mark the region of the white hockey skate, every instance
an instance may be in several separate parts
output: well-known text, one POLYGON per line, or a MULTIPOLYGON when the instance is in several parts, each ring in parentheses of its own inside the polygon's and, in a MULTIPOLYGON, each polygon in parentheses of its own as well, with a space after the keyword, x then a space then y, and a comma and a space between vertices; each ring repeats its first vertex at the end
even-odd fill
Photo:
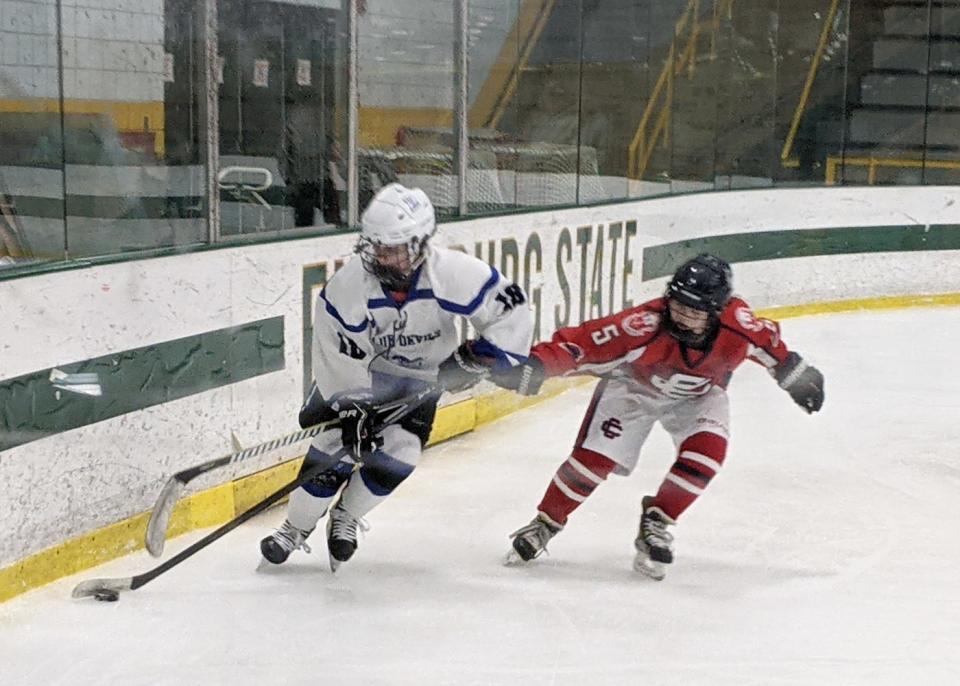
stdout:
POLYGON ((509 535, 513 538, 512 548, 507 554, 504 560, 505 566, 517 566, 532 561, 546 551, 546 545, 551 538, 561 531, 563 527, 554 523, 541 512, 530 523, 509 535))
POLYGON ((642 512, 638 534, 635 540, 636 553, 633 564, 633 570, 657 581, 663 580, 666 575, 666 565, 672 563, 673 559, 672 545, 673 537, 665 528, 675 523, 672 519, 665 514, 660 508, 653 505, 654 498, 650 496, 645 496, 642 501, 642 512))

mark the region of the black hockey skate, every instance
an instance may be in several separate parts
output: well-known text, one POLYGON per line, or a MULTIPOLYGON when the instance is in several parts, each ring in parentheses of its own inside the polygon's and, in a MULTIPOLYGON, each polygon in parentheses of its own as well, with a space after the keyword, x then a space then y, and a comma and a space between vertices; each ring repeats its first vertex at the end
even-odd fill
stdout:
POLYGON ((352 515, 338 503, 330 512, 327 524, 327 541, 331 571, 336 572, 341 563, 348 561, 354 554, 358 546, 358 530, 366 531, 368 527, 365 521, 352 515))
POLYGON ((513 539, 512 549, 507 555, 504 562, 509 566, 521 564, 531 561, 543 553, 549 540, 561 531, 563 527, 553 522, 542 513, 538 513, 531 523, 517 530, 510 535, 513 539))
POLYGON ((645 496, 642 500, 642 511, 639 529, 635 543, 636 553, 633 565, 634 570, 655 580, 662 580, 666 574, 665 565, 672 563, 673 559, 672 545, 673 537, 666 529, 667 526, 676 523, 659 508, 653 505, 654 496, 645 496))
POLYGON ((262 539, 260 546, 263 557, 270 563, 279 565, 285 562, 293 551, 297 549, 301 549, 310 554, 310 548, 305 541, 313 530, 305 531, 294 527, 289 521, 285 520, 279 529, 274 533, 262 539))

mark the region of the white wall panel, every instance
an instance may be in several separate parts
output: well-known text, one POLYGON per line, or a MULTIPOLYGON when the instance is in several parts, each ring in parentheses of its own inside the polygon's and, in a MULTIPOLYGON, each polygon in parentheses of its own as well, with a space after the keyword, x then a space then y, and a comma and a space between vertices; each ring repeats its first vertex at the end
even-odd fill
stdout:
MULTIPOLYGON (((247 446, 296 430, 296 414, 302 397, 304 269, 325 264, 329 276, 336 261, 350 256, 354 235, 339 235, 223 249, 54 272, 0 281, 0 380, 139 347, 277 316, 284 317, 284 369, 26 443, 0 454, 0 567, 74 535, 117 521, 149 507, 161 482, 174 471, 231 451, 231 432, 247 446)), ((539 299, 540 336, 552 333, 558 313, 569 312, 570 323, 622 307, 625 296, 636 303, 662 292, 663 278, 642 282, 643 247, 703 237, 776 230, 941 224, 960 225, 959 188, 919 188, 772 190, 700 194, 569 210, 484 218, 442 225, 436 241, 459 246, 513 272, 539 299), (631 272, 627 272, 622 237, 614 257, 610 225, 636 221, 637 233, 630 241, 631 272), (540 268, 527 269, 524 258, 539 239, 540 268), (558 248, 558 235, 571 236, 569 253, 558 248), (576 232, 590 230, 591 242, 579 245, 576 232), (602 299, 599 309, 588 301, 594 288, 602 299)), ((757 307, 876 296, 960 291, 960 252, 943 250, 800 257, 734 264, 737 291, 757 307)), ((292 450, 242 467, 246 472, 291 456, 292 450)), ((222 480, 237 475, 236 470, 216 475, 222 480)))

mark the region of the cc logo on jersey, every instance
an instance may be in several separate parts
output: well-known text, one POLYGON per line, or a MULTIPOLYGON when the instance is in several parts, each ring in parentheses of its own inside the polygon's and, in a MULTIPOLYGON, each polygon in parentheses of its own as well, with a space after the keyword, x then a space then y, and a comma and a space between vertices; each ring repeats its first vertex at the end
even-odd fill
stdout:
POLYGON ((619 419, 615 417, 613 417, 604 421, 601 425, 601 429, 604 435, 608 439, 613 439, 622 435, 623 427, 619 419))
POLYGON ((707 393, 712 387, 711 379, 685 374, 674 374, 668 380, 656 375, 651 376, 651 383, 663 394, 671 398, 680 399, 701 396, 707 393))
POLYGON ((621 326, 627 334, 638 337, 651 333, 659 326, 660 318, 658 314, 651 312, 636 312, 625 317, 621 322, 621 326))
POLYGON ((773 345, 777 345, 779 341, 779 330, 777 325, 773 322, 767 319, 759 318, 755 317, 751 310, 746 307, 740 307, 735 310, 735 316, 739 324, 745 329, 752 332, 759 332, 766 328, 770 333, 773 345))

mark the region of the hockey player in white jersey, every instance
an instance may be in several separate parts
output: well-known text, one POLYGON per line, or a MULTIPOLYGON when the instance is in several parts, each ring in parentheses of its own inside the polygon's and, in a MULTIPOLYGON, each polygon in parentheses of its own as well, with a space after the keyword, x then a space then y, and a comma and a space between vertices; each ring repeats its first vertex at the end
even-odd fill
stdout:
POLYGON ((361 518, 392 493, 414 470, 431 430, 440 390, 465 390, 492 371, 502 372, 526 360, 532 337, 532 315, 522 289, 485 262, 463 253, 433 246, 429 240, 436 230, 434 210, 424 191, 391 184, 379 191, 363 214, 355 258, 334 274, 320 293, 315 308, 313 345, 314 387, 299 416, 302 427, 339 416, 341 430, 324 432, 315 438, 307 454, 303 470, 327 459, 343 446, 349 455, 291 494, 286 520, 276 532, 261 541, 263 558, 276 565, 284 562, 298 547, 310 551, 305 541, 328 510, 327 540, 332 570, 355 553, 361 518), (438 392, 398 423, 375 432, 375 405, 423 390, 430 379, 437 379, 438 392), (468 318, 478 337, 460 345, 458 318, 468 318))

